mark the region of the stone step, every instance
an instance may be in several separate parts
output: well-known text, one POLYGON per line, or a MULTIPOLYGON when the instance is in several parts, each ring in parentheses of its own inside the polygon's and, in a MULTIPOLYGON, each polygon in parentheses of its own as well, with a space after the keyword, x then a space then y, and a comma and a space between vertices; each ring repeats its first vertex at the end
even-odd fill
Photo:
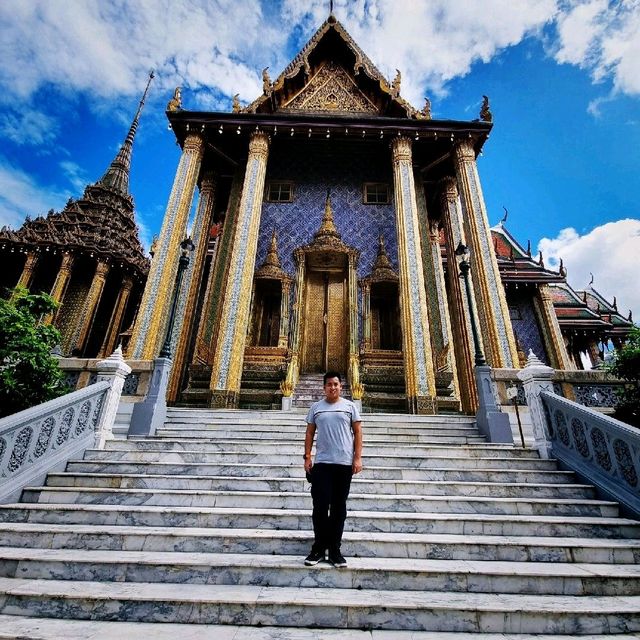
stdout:
MULTIPOLYGON (((0 639, 28 638, 32 640, 88 640, 120 640, 124 638, 151 638, 155 640, 249 640, 578 640, 610 640, 611 634, 568 635, 510 634, 506 636, 501 633, 426 632, 394 630, 389 631, 379 630, 370 631, 350 629, 272 627, 258 627, 230 625, 121 622, 94 620, 62 620, 46 618, 0 615, 0 639)), ((623 633, 616 636, 616 640, 640 640, 640 635, 623 633)))
POLYGON ((127 621, 161 622, 170 620, 178 623, 304 626, 361 629, 366 628, 440 631, 479 632, 490 629, 496 632, 578 633, 587 630, 591 633, 624 633, 640 631, 640 596, 579 596, 457 593, 453 592, 408 592, 344 589, 182 584, 177 589, 175 584, 152 583, 84 582, 0 578, 0 592, 4 593, 1 613, 20 615, 107 619, 126 616, 127 621))
MULTIPOLYGON (((95 461, 86 461, 78 460, 67 463, 66 471, 74 473, 110 473, 123 474, 132 473, 174 475, 253 477, 277 477, 304 478, 305 474, 302 464, 293 465, 251 464, 239 464, 224 465, 212 463, 184 463, 95 461)), ((407 469, 399 467, 367 467, 356 478, 361 479, 444 481, 486 482, 555 483, 568 483, 574 481, 575 475, 572 471, 549 470, 497 469, 489 467, 485 469, 407 469)))
POLYGON ((159 552, 70 549, 38 549, 3 547, 0 551, 0 577, 36 580, 43 579, 112 582, 171 582, 180 584, 245 585, 287 587, 322 587, 338 589, 352 589, 465 592, 470 593, 490 593, 497 590, 502 593, 575 595, 640 595, 640 566, 577 563, 503 562, 410 559, 402 558, 348 558, 348 568, 336 572, 326 560, 311 568, 305 567, 300 556, 218 553, 159 552))
MULTIPOLYGON (((120 640, 124 638, 151 638, 155 640, 249 640, 578 640, 610 640, 611 634, 567 635, 516 634, 511 633, 507 636, 501 633, 428 632, 393 630, 389 631, 379 630, 374 631, 350 629, 272 627, 259 627, 228 625, 127 622, 92 620, 62 620, 46 618, 0 615, 0 639, 28 638, 32 640, 88 640, 120 640)), ((616 640, 640 640, 640 634, 616 634, 616 640)))
MULTIPOLYGON (((110 440, 105 451, 199 451, 207 453, 226 452, 251 453, 269 456, 273 454, 288 454, 301 456, 304 449, 304 439, 293 443, 263 440, 256 442, 239 439, 218 439, 182 440, 154 438, 149 440, 110 440)), ((417 458, 439 456, 456 457, 508 457, 517 460, 523 459, 540 460, 537 451, 518 447, 482 444, 474 445, 459 444, 455 445, 439 444, 370 444, 365 443, 363 447, 363 457, 394 457, 417 458)))
MULTIPOLYGON (((232 476, 214 476, 174 475, 77 473, 68 471, 48 474, 46 487, 97 487, 136 489, 175 489, 201 491, 302 492, 308 491, 310 486, 306 479, 273 477, 251 478, 232 476)), ((596 497, 594 488, 588 485, 568 484, 538 484, 494 482, 427 481, 369 480, 355 477, 350 485, 352 493, 367 494, 442 496, 453 496, 539 498, 592 499, 596 497)))
MULTIPOLYGON (((185 427, 180 429, 166 428, 160 429, 156 432, 156 437, 180 439, 184 438, 197 439, 215 439, 230 440, 235 439, 254 442, 264 440, 272 440, 296 442, 304 441, 306 427, 295 431, 275 430, 251 430, 204 428, 185 427)), ((395 444, 422 444, 437 443, 448 440, 455 442, 461 442, 465 440, 481 443, 486 441, 475 429, 441 429, 419 434, 391 434, 366 430, 366 444, 376 443, 395 444)))
MULTIPOLYGON (((108 549, 128 551, 169 551, 285 555, 294 555, 304 559, 314 538, 311 531, 200 528, 112 526, 22 523, 1 523, 0 532, 5 546, 24 548, 75 549, 101 550, 108 544, 108 549)), ((504 562, 542 562, 557 563, 634 564, 640 562, 640 540, 521 536, 461 536, 441 534, 353 532, 344 532, 342 551, 347 557, 398 558, 499 561, 504 562)))
MULTIPOLYGON (((165 506, 197 506, 278 509, 311 509, 311 498, 308 492, 220 491, 165 489, 123 489, 80 487, 25 487, 22 497, 24 502, 97 504, 118 502, 124 504, 139 504, 165 506)), ((618 513, 617 502, 577 499, 494 497, 364 494, 354 492, 349 495, 349 508, 356 510, 379 511, 469 513, 477 512, 503 514, 602 516, 616 517, 618 513)))
MULTIPOLYGON (((171 462, 176 463, 189 462, 196 463, 241 464, 252 463, 259 464, 267 460, 273 465, 299 466, 303 458, 299 451, 294 454, 270 454, 243 452, 207 452, 175 449, 168 451, 156 448, 144 450, 123 447, 120 451, 113 448, 106 450, 86 449, 84 456, 84 460, 109 461, 171 462)), ((379 456, 370 454, 363 457, 364 467, 379 466, 418 469, 448 468, 453 469, 481 469, 489 467, 505 469, 557 470, 556 460, 546 460, 533 458, 491 457, 476 456, 472 457, 455 457, 444 455, 431 455, 423 457, 411 456, 379 456)))
MULTIPOLYGON (((112 504, 73 504, 20 503, 11 505, 3 505, 0 509, 0 522, 15 522, 172 527, 199 527, 253 529, 282 529, 312 531, 310 509, 283 509, 163 506, 112 504)), ((419 513, 350 511, 344 529, 358 532, 425 533, 461 535, 544 536, 609 539, 614 538, 640 538, 640 522, 616 517, 513 515, 469 513, 419 513)))

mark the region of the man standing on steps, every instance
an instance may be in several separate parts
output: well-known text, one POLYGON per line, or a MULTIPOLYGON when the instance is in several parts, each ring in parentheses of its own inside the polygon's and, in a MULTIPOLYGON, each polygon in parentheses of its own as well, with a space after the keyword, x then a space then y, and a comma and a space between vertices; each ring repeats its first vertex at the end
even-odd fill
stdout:
POLYGON ((304 467, 307 474, 311 474, 312 484, 314 542, 311 550, 305 561, 305 565, 312 566, 324 559, 327 550, 329 561, 336 567, 347 567, 346 562, 340 551, 342 535, 347 512, 346 506, 352 475, 362 471, 362 435, 360 414, 354 403, 341 397, 341 375, 336 372, 328 372, 323 376, 325 399, 313 404, 308 412, 305 442, 304 467), (315 465, 310 456, 316 431, 318 435, 316 445, 315 465))

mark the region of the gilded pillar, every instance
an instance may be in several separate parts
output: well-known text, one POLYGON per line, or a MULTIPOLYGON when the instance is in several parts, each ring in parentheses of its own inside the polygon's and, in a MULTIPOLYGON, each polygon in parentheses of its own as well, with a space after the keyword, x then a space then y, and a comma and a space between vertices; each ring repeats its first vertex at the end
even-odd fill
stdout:
POLYGON ((165 337, 164 330, 168 319, 172 293, 177 271, 180 252, 180 244, 186 235, 187 224, 203 154, 203 140, 198 134, 189 134, 186 138, 166 210, 155 254, 153 259, 130 342, 130 357, 137 359, 153 359, 157 356, 165 337))
POLYGON ((250 298, 254 271, 269 144, 268 136, 261 132, 254 132, 251 136, 245 177, 234 234, 230 264, 220 317, 220 325, 213 361, 210 385, 212 406, 237 406, 249 315, 250 298))
POLYGON ((78 314, 77 323, 66 347, 66 351, 70 353, 79 352, 83 350, 92 327, 96 311, 100 301, 110 266, 106 261, 99 260, 96 265, 92 282, 86 297, 78 314))
POLYGON ((215 198, 215 176, 211 173, 206 173, 201 180, 199 200, 192 230, 192 239, 195 249, 183 278, 183 284, 179 293, 171 350, 173 363, 171 368, 167 390, 167 402, 175 402, 180 391, 180 386, 195 324, 196 311, 208 247, 209 233, 211 227, 215 198))
POLYGON ((15 287, 23 287, 28 289, 32 281, 34 272, 38 263, 39 254, 34 251, 26 251, 26 258, 21 275, 15 287))
POLYGON ((504 288, 501 281, 496 257, 493 249, 487 215, 475 158, 475 152, 471 140, 462 140, 454 146, 455 160, 455 167, 468 244, 471 250, 471 274, 474 285, 481 330, 489 364, 494 368, 517 367, 519 363, 515 339, 509 315, 504 288))
POLYGON ((286 377, 284 382, 281 386, 284 395, 291 395, 298 381, 299 369, 300 347, 300 318, 303 301, 303 293, 306 265, 304 251, 297 249, 293 252, 296 263, 296 273, 293 305, 291 323, 291 353, 290 360, 288 364, 286 377))
POLYGON ((553 301, 549 285, 545 284, 538 285, 536 298, 534 300, 535 309, 539 320, 546 349, 551 362, 549 364, 556 369, 565 370, 574 370, 575 366, 571 362, 553 305, 553 301))
POLYGON ((406 390, 409 410, 413 413, 434 414, 436 409, 435 402, 436 391, 434 370, 430 340, 430 330, 427 312, 427 304, 422 264, 422 254, 414 179, 412 165, 412 153, 411 140, 406 137, 396 137, 391 144, 394 176, 394 186, 398 248, 400 303, 403 340, 406 390))
POLYGON ((286 279, 281 282, 282 290, 281 299, 280 322, 278 344, 278 348, 285 348, 288 346, 288 342, 290 322, 290 310, 289 312, 290 303, 291 279, 286 279))
POLYGON ((121 327, 122 321, 134 282, 130 276, 125 276, 122 281, 114 309, 112 313, 106 334, 100 350, 97 357, 106 357, 114 351, 116 347, 116 343, 121 327))
POLYGON ((470 321, 470 312, 462 281, 459 275, 455 254, 456 247, 461 243, 466 245, 466 238, 461 207, 454 178, 445 178, 442 182, 441 201, 442 217, 444 224, 447 258, 447 276, 449 284, 449 305, 452 321, 452 332, 462 412, 473 414, 477 409, 477 393, 474 372, 474 349, 470 321))
POLYGON ((353 399, 358 400, 362 400, 364 389, 360 381, 359 366, 359 354, 358 335, 359 331, 358 314, 358 302, 357 261, 358 257, 355 252, 348 255, 348 298, 349 320, 349 380, 353 399))
MULTIPOLYGON (((74 255, 70 253, 63 253, 61 264, 60 266, 50 293, 51 297, 58 303, 62 302, 67 287, 70 279, 74 260, 74 255)), ((57 314, 51 313, 45 316, 43 322, 47 324, 51 324, 57 314)))
POLYGON ((362 292, 362 303, 363 325, 363 350, 367 351, 371 350, 371 317, 370 294, 370 290, 371 286, 369 282, 363 282, 361 286, 362 292))

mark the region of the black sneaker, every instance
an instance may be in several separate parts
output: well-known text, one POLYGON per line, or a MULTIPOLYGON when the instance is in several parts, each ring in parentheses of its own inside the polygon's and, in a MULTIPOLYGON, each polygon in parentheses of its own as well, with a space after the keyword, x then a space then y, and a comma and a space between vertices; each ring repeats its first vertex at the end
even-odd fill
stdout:
POLYGON ((324 551, 319 551, 312 549, 308 556, 306 558, 304 562, 305 566, 313 566, 317 564, 322 560, 326 557, 324 551))
POLYGON ((342 568, 347 567, 347 563, 345 559, 339 550, 334 550, 329 552, 329 561, 334 567, 338 568, 342 568))

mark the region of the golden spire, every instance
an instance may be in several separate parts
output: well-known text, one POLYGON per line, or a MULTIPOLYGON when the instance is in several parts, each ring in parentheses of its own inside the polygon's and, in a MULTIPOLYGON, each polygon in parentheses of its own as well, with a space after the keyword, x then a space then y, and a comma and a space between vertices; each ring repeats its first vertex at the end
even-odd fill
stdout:
POLYGON ((334 223, 329 191, 328 190, 326 199, 324 212, 321 224, 317 233, 316 231, 315 237, 324 236, 333 236, 340 237, 334 223))
POLYGON ((281 268, 281 264, 279 259, 277 242, 277 238, 275 229, 274 228, 272 235, 268 251, 264 261, 261 267, 265 267, 269 266, 272 267, 281 268))

